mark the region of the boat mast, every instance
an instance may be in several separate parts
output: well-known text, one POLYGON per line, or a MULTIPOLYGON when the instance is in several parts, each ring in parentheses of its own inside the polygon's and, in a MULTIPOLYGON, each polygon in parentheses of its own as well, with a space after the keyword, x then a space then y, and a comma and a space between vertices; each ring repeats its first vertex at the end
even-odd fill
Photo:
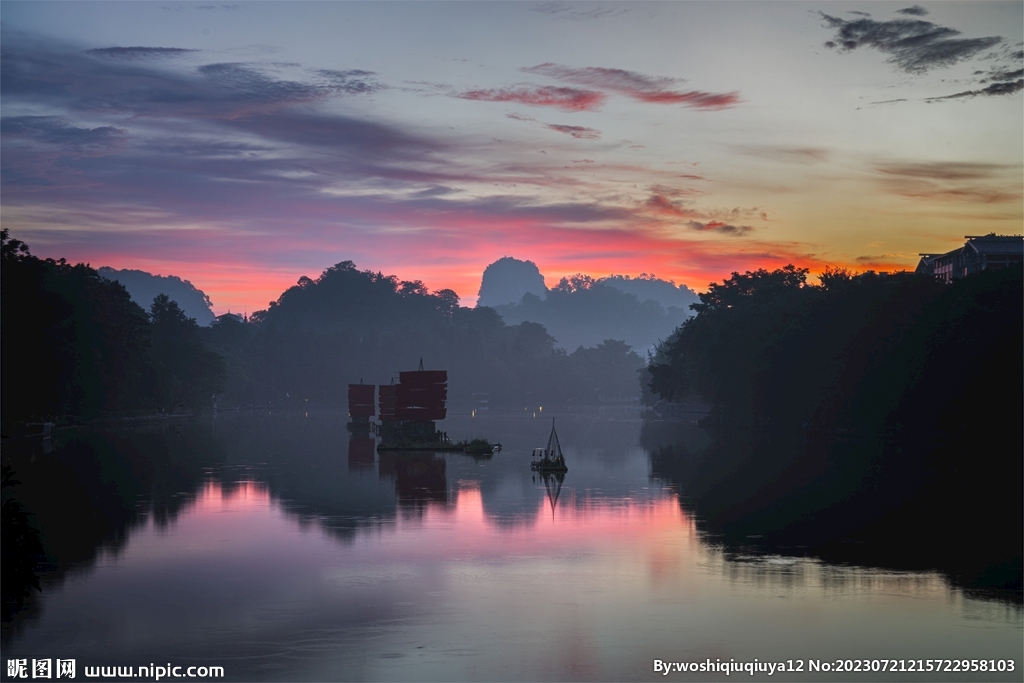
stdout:
POLYGON ((560 446, 556 431, 555 432, 554 418, 552 418, 552 428, 549 440, 546 454, 548 458, 554 459, 558 459, 562 457, 560 446))

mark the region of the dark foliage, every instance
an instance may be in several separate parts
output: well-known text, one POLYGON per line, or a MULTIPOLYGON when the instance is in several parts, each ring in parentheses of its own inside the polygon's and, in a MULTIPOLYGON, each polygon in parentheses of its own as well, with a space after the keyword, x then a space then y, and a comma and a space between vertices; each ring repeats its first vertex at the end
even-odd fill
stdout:
POLYGON ((636 394, 636 373, 643 361, 624 344, 612 342, 595 349, 580 349, 570 355, 558 348, 544 326, 530 321, 508 326, 491 307, 460 308, 457 295, 449 289, 430 293, 420 281, 401 281, 393 276, 358 270, 352 262, 343 262, 325 270, 316 280, 304 277, 264 311, 255 313, 248 324, 224 317, 202 334, 228 361, 227 402, 297 407, 312 404, 345 405, 348 382, 387 384, 399 370, 415 369, 422 357, 427 367, 448 369, 450 399, 467 400, 475 393, 489 393, 492 402, 521 403, 576 401, 592 402, 609 393, 618 396, 636 394))
POLYGON ((201 407, 218 388, 223 376, 223 362, 202 347, 195 322, 184 317, 177 305, 162 299, 154 303, 154 320, 132 300, 123 286, 102 277, 90 266, 34 257, 25 244, 2 231, 2 285, 0 307, 2 322, 3 421, 6 425, 35 420, 64 420, 186 407, 201 407))
POLYGON ((199 334, 199 327, 194 318, 188 318, 181 308, 164 293, 155 298, 150 309, 151 327, 153 337, 150 354, 158 380, 157 394, 161 406, 190 407, 204 405, 221 389, 225 378, 225 362, 220 355, 207 349, 199 334))
POLYGON ((65 416, 94 415, 129 409, 145 397, 152 380, 148 366, 149 325, 145 312, 132 301, 122 286, 103 279, 89 266, 33 257, 24 243, 12 238, 3 230, 1 303, 4 422, 65 416))
POLYGON ((946 286, 926 277, 903 273, 851 275, 843 271, 827 271, 819 287, 806 284, 806 271, 792 268, 735 275, 702 295, 697 315, 660 346, 650 367, 653 391, 670 399, 696 392, 715 406, 709 419, 718 439, 697 464, 687 459, 686 492, 711 530, 738 538, 755 534, 793 543, 837 544, 854 538, 945 569, 966 584, 1021 588, 1022 438, 1024 431, 1022 276, 1020 268, 983 272, 946 286))
POLYGON ((13 470, 7 463, 2 468, 2 482, 3 496, 0 523, 2 530, 0 534, 2 569, 2 621, 9 621, 14 613, 20 610, 33 589, 40 591, 39 577, 36 572, 37 566, 43 555, 43 547, 39 537, 39 531, 32 525, 30 517, 21 501, 13 496, 13 489, 21 483, 15 478, 13 470))

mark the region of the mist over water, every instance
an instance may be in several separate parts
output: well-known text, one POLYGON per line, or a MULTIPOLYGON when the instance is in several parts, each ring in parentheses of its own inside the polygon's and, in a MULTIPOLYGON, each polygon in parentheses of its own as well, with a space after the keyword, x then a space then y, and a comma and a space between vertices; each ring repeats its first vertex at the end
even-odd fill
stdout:
MULTIPOLYGON (((161 428, 60 432, 50 452, 7 449, 23 488, 19 493, 40 524, 51 565, 39 596, 4 629, 5 656, 76 658, 78 666, 171 664, 225 666, 227 680, 655 680, 652 660, 683 661, 950 657, 1019 660, 1023 610, 1011 596, 980 596, 957 587, 940 571, 892 569, 892 565, 830 562, 808 549, 791 552, 725 537, 686 493, 685 472, 666 472, 657 443, 706 445, 694 427, 642 421, 636 407, 570 408, 527 406, 501 413, 454 407, 441 427, 456 439, 485 436, 504 448, 490 457, 426 453, 377 453, 365 439, 351 438, 342 412, 232 412, 161 428), (570 470, 561 482, 529 471, 530 449, 545 444, 553 416, 570 470)), ((814 675, 776 674, 778 680, 812 680, 814 675)), ((861 674, 856 680, 893 680, 893 675, 861 674)), ((986 679, 1019 680, 1019 670, 986 679)), ((708 676, 673 674, 670 679, 699 680, 708 676)))

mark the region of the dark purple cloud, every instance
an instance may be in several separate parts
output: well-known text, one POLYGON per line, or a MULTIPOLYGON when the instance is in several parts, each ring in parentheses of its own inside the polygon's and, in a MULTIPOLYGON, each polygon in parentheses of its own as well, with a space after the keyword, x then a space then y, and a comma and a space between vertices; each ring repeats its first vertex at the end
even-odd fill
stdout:
MULTIPOLYGON (((163 60, 113 59, 88 53, 71 52, 8 40, 0 53, 0 90, 5 98, 24 98, 82 113, 123 115, 164 119, 231 119, 257 111, 266 111, 294 105, 316 103, 332 97, 373 92, 382 88, 366 71, 316 71, 317 82, 302 82, 278 78, 257 65, 233 63, 212 63, 188 71, 165 64, 163 60)), ((125 48, 134 51, 149 49, 167 50, 173 48, 125 48)))
POLYGON ((386 88, 371 77, 377 75, 373 72, 354 69, 352 70, 318 70, 314 72, 327 79, 334 91, 346 94, 370 94, 386 88))
POLYGON ((5 109, 50 110, 60 115, 5 117, 0 125, 5 203, 47 202, 55 206, 115 204, 159 207, 176 214, 214 216, 262 205, 272 196, 286 204, 300 197, 324 201, 323 186, 339 181, 386 186, 425 182, 435 184, 451 180, 438 173, 435 155, 447 149, 440 141, 362 117, 328 113, 315 105, 330 98, 358 96, 379 88, 371 72, 360 70, 310 71, 311 83, 279 78, 256 64, 208 63, 197 68, 155 60, 111 58, 111 53, 91 54, 16 36, 5 36, 0 63, 0 91, 5 109))
POLYGON ((109 126, 103 126, 92 128, 75 127, 66 118, 54 116, 16 116, 0 118, 0 132, 6 140, 30 140, 34 142, 57 146, 66 152, 92 155, 110 153, 123 145, 127 133, 126 129, 109 126))
POLYGON ((573 84, 594 87, 619 93, 644 102, 674 104, 679 104, 700 109, 723 109, 733 106, 739 102, 739 93, 715 93, 699 91, 682 91, 670 89, 681 79, 651 76, 625 70, 596 67, 573 68, 551 63, 544 63, 539 65, 521 69, 527 73, 538 74, 573 84))
POLYGON ((135 46, 133 47, 119 47, 101 48, 86 50, 84 54, 101 57, 124 59, 143 59, 180 56, 191 53, 199 52, 200 50, 168 47, 147 47, 135 46))
POLYGON ((555 124, 545 124, 545 127, 551 130, 569 135, 578 139, 599 139, 601 135, 601 131, 591 128, 579 126, 555 124))

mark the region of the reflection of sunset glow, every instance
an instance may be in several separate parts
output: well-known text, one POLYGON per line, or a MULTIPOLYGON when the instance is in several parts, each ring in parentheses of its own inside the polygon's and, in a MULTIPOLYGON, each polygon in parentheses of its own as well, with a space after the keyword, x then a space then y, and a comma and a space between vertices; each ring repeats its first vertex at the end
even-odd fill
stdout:
POLYGON ((244 481, 228 484, 209 480, 200 487, 191 503, 184 506, 170 524, 163 525, 151 518, 145 528, 145 532, 134 536, 125 556, 114 560, 115 565, 127 561, 148 564, 174 563, 211 560, 227 550, 251 552, 263 547, 279 542, 279 538, 294 529, 294 522, 282 515, 279 507, 272 498, 265 482, 244 481))
POLYGON ((176 643, 179 650, 208 645, 230 661, 238 679, 265 678, 267 654, 301 666, 297 679, 334 680, 356 671, 360 680, 637 680, 649 672, 652 658, 670 656, 688 660, 777 657, 795 646, 828 660, 848 656, 851 651, 887 652, 888 643, 900 643, 908 656, 934 649, 933 634, 942 630, 959 647, 968 637, 973 652, 998 655, 1020 638, 1020 615, 986 612, 936 574, 888 571, 833 565, 811 558, 730 554, 705 545, 675 492, 650 486, 630 497, 606 498, 585 488, 563 487, 554 508, 543 484, 531 489, 526 478, 518 506, 505 499, 496 515, 492 488, 472 479, 447 480, 441 499, 416 498, 415 515, 399 497, 370 515, 316 514, 302 498, 283 499, 271 483, 207 481, 167 525, 152 523, 135 529, 121 553, 100 558, 96 574, 52 593, 39 641, 77 655, 93 642, 67 625, 78 620, 110 642, 129 624, 146 648, 176 643), (905 633, 927 633, 919 642, 907 641, 905 633))
POLYGON ((554 557, 578 554, 628 556, 647 565, 646 573, 656 584, 681 565, 680 552, 700 548, 694 521, 686 515, 674 494, 648 501, 580 499, 569 489, 564 489, 553 512, 548 497, 542 498, 529 524, 508 527, 500 525, 486 514, 478 483, 461 481, 452 506, 429 505, 422 516, 414 520, 399 520, 393 531, 397 547, 421 560, 445 558, 455 556, 480 560, 521 558, 554 557))
POLYGON ((239 511, 255 508, 269 508, 271 500, 269 490, 265 484, 258 482, 244 481, 228 487, 218 482, 211 481, 204 484, 196 496, 195 512, 199 514, 207 514, 231 511, 239 511))

